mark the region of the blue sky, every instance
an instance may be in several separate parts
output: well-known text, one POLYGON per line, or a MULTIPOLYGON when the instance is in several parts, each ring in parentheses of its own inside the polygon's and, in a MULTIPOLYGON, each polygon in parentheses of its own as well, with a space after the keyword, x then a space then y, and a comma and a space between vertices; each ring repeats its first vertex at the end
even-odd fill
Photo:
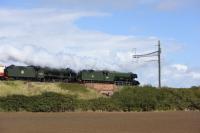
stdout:
POLYGON ((200 2, 197 0, 120 0, 116 1, 112 0, 76 0, 72 1, 68 0, 12 0, 0 0, 0 38, 1 56, 0 63, 8 65, 12 63, 26 65, 51 65, 54 67, 64 67, 68 66, 79 70, 83 68, 106 69, 121 71, 130 71, 138 73, 142 84, 157 84, 156 63, 146 63, 142 61, 134 62, 131 58, 133 48, 137 48, 139 52, 144 53, 155 49, 157 40, 161 40, 163 52, 162 56, 163 74, 163 84, 167 86, 184 87, 195 85, 199 85, 200 81, 200 62, 198 61, 200 45, 200 8, 199 10, 200 2), (9 52, 5 52, 5 49, 9 49, 9 52), (62 61, 58 63, 58 57, 62 61), (29 56, 33 60, 27 59, 29 56), (20 53, 23 51, 26 55, 20 53), (151 74, 145 75, 149 72, 151 74))
POLYGON ((77 23, 80 28, 89 29, 93 29, 113 34, 135 35, 140 36, 155 36, 165 40, 166 39, 172 39, 177 42, 183 44, 185 52, 181 53, 177 53, 181 56, 176 56, 176 52, 171 58, 170 54, 169 57, 173 60, 178 61, 185 64, 190 64, 195 67, 196 65, 200 66, 200 62, 196 61, 196 57, 200 56, 200 51, 199 53, 200 45, 199 46, 200 38, 200 11, 195 10, 187 11, 179 9, 171 11, 156 11, 151 9, 147 9, 141 8, 143 9, 134 9, 130 11, 119 12, 115 12, 110 16, 103 18, 87 18, 79 20, 77 23), (182 56, 186 58, 180 57, 182 56))

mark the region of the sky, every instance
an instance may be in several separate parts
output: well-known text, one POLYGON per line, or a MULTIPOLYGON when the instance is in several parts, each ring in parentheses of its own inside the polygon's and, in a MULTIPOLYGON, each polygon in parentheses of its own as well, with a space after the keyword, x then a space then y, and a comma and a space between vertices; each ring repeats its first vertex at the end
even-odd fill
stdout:
POLYGON ((92 69, 109 70, 138 73, 138 79, 142 85, 150 84, 156 86, 158 78, 157 62, 150 62, 147 60, 155 60, 155 58, 143 59, 133 59, 132 54, 141 54, 156 51, 158 40, 161 40, 162 54, 162 85, 173 87, 187 87, 200 85, 200 62, 198 59, 200 55, 199 51, 200 47, 200 2, 197 0, 109 0, 0 0, 0 63, 7 66, 12 64, 19 65, 33 65, 48 66, 58 68, 64 68, 69 67, 77 71, 84 69, 92 69))

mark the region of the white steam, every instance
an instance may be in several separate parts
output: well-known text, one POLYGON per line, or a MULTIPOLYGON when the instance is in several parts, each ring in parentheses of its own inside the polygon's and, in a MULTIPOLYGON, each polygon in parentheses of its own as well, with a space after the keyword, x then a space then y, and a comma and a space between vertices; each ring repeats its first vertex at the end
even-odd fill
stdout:
POLYGON ((0 18, 4 18, 0 20, 0 62, 9 64, 35 65, 62 68, 70 67, 76 70, 87 69, 103 69, 123 71, 133 71, 135 67, 131 64, 132 58, 132 48, 136 47, 143 48, 156 43, 156 38, 149 37, 145 38, 140 38, 132 36, 114 35, 93 31, 81 30, 75 25, 75 21, 83 17, 94 16, 102 17, 110 14, 105 13, 93 12, 75 12, 63 10, 49 9, 16 10, 12 10, 0 9, 0 18))
POLYGON ((132 59, 132 53, 128 51, 122 52, 118 52, 116 53, 109 50, 91 50, 93 49, 84 50, 76 49, 78 50, 70 49, 64 49, 58 52, 52 52, 47 49, 42 48, 34 45, 21 45, 18 47, 6 45, 0 45, 0 62, 4 63, 8 65, 10 64, 27 65, 46 66, 56 68, 64 68, 68 67, 72 68, 77 71, 83 69, 98 69, 102 70, 105 69, 109 70, 126 71, 132 71, 135 66, 131 63, 132 59))
MULTIPOLYGON (((103 70, 103 69, 128 72, 133 72, 139 75, 139 81, 143 84, 150 84, 157 85, 157 65, 153 63, 152 64, 141 62, 134 62, 132 56, 134 53, 134 48, 138 48, 138 53, 143 53, 155 51, 158 38, 154 37, 142 37, 119 35, 114 35, 101 32, 81 29, 74 22, 83 17, 87 17, 96 16, 101 17, 110 15, 105 13, 92 12, 71 12, 63 10, 47 9, 16 10, 6 9, 0 9, 0 64, 7 65, 15 64, 16 65, 33 65, 46 66, 58 68, 71 68, 77 71, 83 69, 98 69, 103 70)), ((196 69, 194 70, 187 66, 183 66, 182 64, 172 64, 166 63, 165 56, 171 52, 177 52, 177 43, 171 42, 166 44, 162 45, 164 51, 162 51, 162 56, 164 60, 162 60, 163 66, 162 72, 162 77, 164 85, 175 86, 187 86, 199 84, 200 80, 200 70, 196 69)))

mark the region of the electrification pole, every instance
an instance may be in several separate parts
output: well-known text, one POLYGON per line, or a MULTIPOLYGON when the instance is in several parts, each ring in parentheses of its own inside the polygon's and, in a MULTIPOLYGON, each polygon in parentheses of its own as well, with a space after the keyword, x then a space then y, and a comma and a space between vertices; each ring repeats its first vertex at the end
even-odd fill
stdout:
POLYGON ((161 88, 161 50, 160 39, 158 42, 158 50, 153 52, 144 54, 138 55, 137 54, 133 55, 133 58, 138 58, 136 59, 141 58, 155 57, 155 56, 159 58, 156 60, 150 60, 153 61, 158 61, 158 88, 161 88))
POLYGON ((160 39, 158 42, 158 77, 159 83, 158 84, 158 88, 161 88, 161 52, 160 39))

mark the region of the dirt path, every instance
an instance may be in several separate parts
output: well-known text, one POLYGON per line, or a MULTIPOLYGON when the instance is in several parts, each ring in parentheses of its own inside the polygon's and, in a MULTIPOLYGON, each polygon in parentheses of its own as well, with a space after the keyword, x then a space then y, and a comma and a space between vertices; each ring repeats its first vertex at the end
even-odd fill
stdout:
POLYGON ((0 113, 0 133, 200 133, 200 112, 168 112, 160 113, 153 112, 155 113, 0 113))

